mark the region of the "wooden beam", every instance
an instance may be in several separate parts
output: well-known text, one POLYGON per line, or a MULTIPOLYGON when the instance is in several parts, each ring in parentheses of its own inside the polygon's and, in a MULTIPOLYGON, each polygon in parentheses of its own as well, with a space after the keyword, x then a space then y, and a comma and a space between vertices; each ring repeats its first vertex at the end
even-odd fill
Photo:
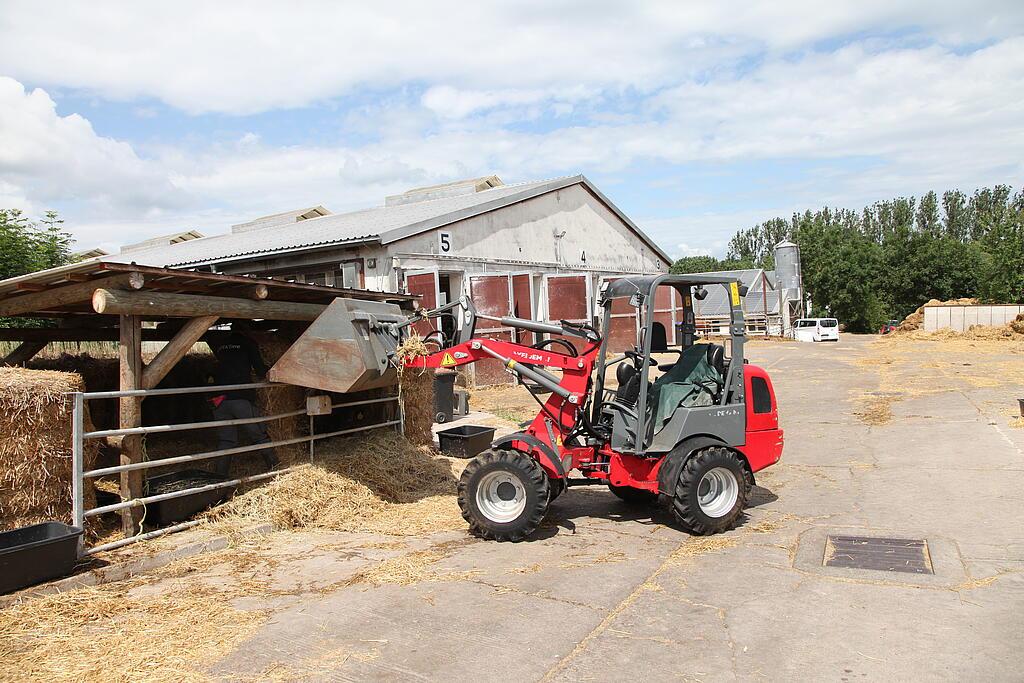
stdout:
POLYGON ((44 291, 36 292, 0 301, 0 317, 12 316, 35 312, 88 301, 97 288, 113 288, 128 287, 139 290, 144 284, 143 276, 138 273, 125 273, 105 278, 86 282, 55 286, 44 291))
POLYGON ((47 345, 47 341, 25 341, 4 357, 0 365, 8 366, 14 366, 23 365, 33 357, 47 345))
POLYGON ((136 292, 102 289, 98 289, 93 293, 92 302, 94 311, 101 314, 185 317, 215 316, 224 318, 313 321, 325 309, 325 305, 264 300, 258 301, 237 298, 151 292, 136 292))
MULTIPOLYGON (((100 341, 115 342, 119 340, 119 332, 117 327, 111 328, 76 328, 72 329, 56 328, 0 328, 0 342, 6 341, 77 342, 100 341)), ((142 342, 167 342, 174 338, 177 329, 157 328, 158 329, 144 328, 142 332, 142 342)), ((226 336, 229 332, 211 331, 204 334, 202 340, 226 336)))
POLYGON ((35 292, 44 291, 50 288, 50 285, 34 282, 26 282, 20 283, 15 287, 19 290, 24 291, 35 292))
POLYGON ((142 389, 153 389, 205 333, 217 321, 218 317, 210 315, 191 319, 180 329, 170 341, 144 369, 142 375, 142 389))
MULTIPOLYGON (((121 315, 120 319, 119 350, 120 390, 125 391, 141 389, 143 364, 141 354, 141 318, 133 315, 121 315)), ((119 427, 123 429, 142 426, 141 398, 135 397, 119 398, 119 427)), ((121 493, 123 501, 143 497, 143 477, 141 469, 121 473, 121 493)), ((142 461, 142 444, 141 437, 136 435, 122 437, 120 453, 120 464, 138 463, 142 461)), ((142 508, 127 508, 122 511, 122 529, 126 537, 140 533, 139 524, 142 514, 142 508)))

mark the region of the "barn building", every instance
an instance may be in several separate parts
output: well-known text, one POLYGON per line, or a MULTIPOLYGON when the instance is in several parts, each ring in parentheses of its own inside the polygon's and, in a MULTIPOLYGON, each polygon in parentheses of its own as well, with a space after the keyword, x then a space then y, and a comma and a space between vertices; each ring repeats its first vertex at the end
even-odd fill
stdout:
MULTIPOLYGON (((617 275, 668 272, 671 258, 583 175, 508 185, 493 176, 416 189, 386 198, 383 206, 338 215, 319 205, 259 218, 232 227, 231 233, 206 237, 190 232, 153 239, 101 259, 220 273, 268 276, 298 282, 390 292, 406 291, 421 296, 421 306, 434 307, 468 295, 482 313, 540 319, 593 320, 601 284, 617 275)), ((478 384, 492 383, 505 375, 482 368, 475 378, 478 384)), ((477 331, 502 338, 511 338, 513 330, 491 326, 477 331)))

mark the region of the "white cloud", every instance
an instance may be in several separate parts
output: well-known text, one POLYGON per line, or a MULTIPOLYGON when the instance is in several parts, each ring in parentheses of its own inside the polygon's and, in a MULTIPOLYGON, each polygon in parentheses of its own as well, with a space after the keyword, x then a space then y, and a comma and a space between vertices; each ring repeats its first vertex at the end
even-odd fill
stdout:
POLYGON ((700 256, 711 255, 711 249, 708 247, 692 247, 685 243, 676 244, 675 255, 685 257, 700 256))
POLYGON ((599 97, 598 91, 580 86, 554 89, 535 89, 475 90, 459 89, 448 86, 433 86, 422 95, 422 103, 426 108, 445 118, 461 119, 475 113, 502 107, 521 107, 549 102, 554 114, 559 116, 571 113, 574 103, 585 99, 599 97))
POLYGON ((96 134, 88 120, 76 114, 60 117, 50 96, 39 88, 28 93, 20 83, 10 78, 0 77, 0 185, 8 202, 23 198, 43 208, 54 201, 80 200, 117 211, 132 210, 140 211, 155 207, 181 207, 186 199, 167 180, 161 168, 138 157, 128 144, 96 134))
MULTIPOLYGON (((409 187, 495 172, 511 182, 574 173, 623 175, 646 164, 743 163, 750 161, 868 159, 856 169, 834 166, 830 177, 755 180, 775 188, 771 206, 752 207, 749 200, 679 208, 677 217, 641 223, 662 245, 679 244, 678 253, 722 253, 730 233, 766 218, 825 203, 854 206, 892 195, 1016 180, 1024 169, 1024 40, 1011 36, 1024 28, 1020 3, 985 2, 963 5, 865 0, 859 3, 597 3, 491 5, 395 3, 385 9, 332 3, 246 4, 244 11, 220 2, 153 5, 4 3, 0 11, 0 65, 23 82, 88 92, 101 100, 151 98, 186 111, 242 113, 302 106, 360 89, 381 94, 373 104, 342 114, 344 133, 369 142, 273 146, 257 133, 236 134, 230 142, 133 146, 95 132, 87 119, 75 114, 59 116, 48 93, 0 77, 0 202, 40 211, 57 202, 74 204, 68 223, 86 244, 132 240, 191 226, 211 233, 258 215, 321 202, 336 211, 366 206, 409 187), (887 37, 848 40, 873 31, 887 37)), ((132 103, 124 110, 152 125, 158 125, 161 109, 132 103)), ((654 192, 671 195, 671 184, 654 192)))
POLYGON ((507 102, 512 90, 531 92, 577 86, 648 91, 712 70, 740 57, 793 50, 809 44, 874 31, 889 34, 909 31, 953 45, 1001 38, 1024 29, 1024 15, 1018 2, 990 0, 970 3, 936 3, 929 1, 862 0, 857 3, 825 3, 809 0, 752 4, 741 0, 686 4, 671 0, 628 3, 601 1, 487 3, 395 1, 382 5, 322 1, 213 3, 190 0, 160 4, 129 2, 83 3, 10 0, 0 8, 0 62, 9 76, 48 87, 80 88, 110 98, 151 97, 190 112, 247 112, 300 106, 340 96, 362 85, 378 90, 414 83, 441 84, 464 90, 499 93, 507 102))

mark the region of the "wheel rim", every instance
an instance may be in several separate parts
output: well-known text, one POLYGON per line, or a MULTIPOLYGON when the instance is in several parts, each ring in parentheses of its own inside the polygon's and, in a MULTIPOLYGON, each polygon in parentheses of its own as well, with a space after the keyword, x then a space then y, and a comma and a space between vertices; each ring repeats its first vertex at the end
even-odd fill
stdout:
POLYGON ((739 492, 739 483, 732 471, 723 467, 715 467, 704 474, 699 483, 697 489, 698 503, 702 512, 710 517, 722 517, 732 510, 738 498, 739 492))
POLYGON ((496 471, 485 474, 481 479, 476 492, 476 503, 480 512, 492 522, 501 523, 511 522, 520 516, 525 509, 527 493, 525 487, 519 478, 506 471, 496 471))

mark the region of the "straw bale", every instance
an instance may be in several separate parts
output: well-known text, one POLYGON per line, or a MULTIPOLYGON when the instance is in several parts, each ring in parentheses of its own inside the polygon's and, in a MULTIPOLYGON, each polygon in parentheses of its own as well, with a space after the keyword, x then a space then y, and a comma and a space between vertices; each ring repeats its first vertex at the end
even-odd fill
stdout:
POLYGON ((450 462, 430 448, 415 445, 391 431, 378 431, 360 438, 329 440, 318 447, 315 464, 304 465, 266 484, 238 496, 206 514, 214 521, 229 527, 243 528, 259 523, 270 523, 281 529, 310 528, 384 533, 394 535, 413 535, 464 527, 455 498, 456 483, 450 462))
POLYGON ((431 369, 405 367, 405 361, 428 355, 429 351, 419 335, 413 334, 402 342, 398 348, 395 357, 399 365, 400 389, 404 411, 405 436, 413 444, 428 445, 433 442, 432 428, 434 421, 434 392, 433 387, 434 373, 431 369))
MULTIPOLYGON (((305 407, 306 390, 302 387, 289 385, 280 387, 257 389, 257 407, 262 415, 269 415, 301 409, 305 407)), ((291 347, 295 337, 283 333, 259 332, 252 332, 248 334, 256 344, 264 362, 269 368, 291 347)), ((302 415, 272 421, 266 424, 270 438, 274 441, 290 439, 304 435, 308 430, 306 419, 302 415)), ((284 455, 295 456, 302 446, 283 447, 284 455)))
MULTIPOLYGON (((73 405, 68 393, 84 390, 82 378, 74 373, 1 367, 0 372, 0 528, 13 528, 47 520, 71 522, 71 429, 73 405)), ((97 444, 88 442, 83 457, 86 469, 94 464, 97 444)), ((91 488, 86 488, 86 505, 92 505, 94 500, 91 488)), ((85 429, 93 429, 92 424, 86 412, 85 429)))

